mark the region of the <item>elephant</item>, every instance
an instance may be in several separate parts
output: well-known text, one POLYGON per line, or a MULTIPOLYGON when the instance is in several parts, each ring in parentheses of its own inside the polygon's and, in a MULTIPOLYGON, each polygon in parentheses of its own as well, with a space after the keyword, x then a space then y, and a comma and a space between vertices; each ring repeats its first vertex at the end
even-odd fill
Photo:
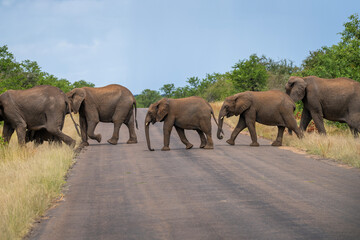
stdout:
POLYGON ((35 144, 35 146, 42 144, 43 144, 44 141, 48 141, 51 145, 53 143, 60 144, 62 143, 61 139, 57 136, 54 135, 50 133, 45 129, 41 129, 36 131, 34 130, 27 130, 26 133, 26 138, 25 143, 32 142, 32 140, 35 144))
POLYGON ((76 141, 62 132, 62 130, 64 123, 65 115, 69 112, 77 130, 76 124, 71 114, 71 108, 69 100, 63 92, 57 87, 45 85, 41 85, 25 90, 9 90, 0 95, 0 120, 4 121, 3 133, 2 134, 5 142, 9 142, 14 131, 16 129, 19 144, 23 146, 26 142, 26 130, 33 131, 45 131, 72 147, 75 146, 76 141))
POLYGON ((267 125, 278 127, 278 132, 276 140, 272 144, 272 146, 281 146, 282 144, 283 134, 286 127, 294 131, 299 139, 304 136, 298 127, 295 117, 293 113, 295 109, 295 102, 286 94, 277 90, 272 90, 263 92, 247 91, 233 95, 226 98, 220 110, 218 118, 219 126, 217 133, 218 140, 224 138, 221 134, 224 117, 239 116, 239 120, 229 139, 226 142, 231 145, 235 145, 235 139, 242 130, 247 127, 250 133, 252 142, 249 146, 259 146, 255 128, 255 122, 267 125))
POLYGON ((289 79, 285 87, 287 94, 296 102, 301 100, 304 106, 301 117, 300 124, 300 129, 305 131, 312 118, 320 134, 327 134, 323 122, 323 118, 332 121, 337 121, 348 124, 354 136, 357 137, 360 130, 360 83, 348 78, 325 79, 314 76, 302 77, 291 76, 289 79))
POLYGON ((135 131, 134 122, 133 105, 135 109, 135 118, 136 128, 138 128, 137 124, 136 115, 137 114, 136 101, 133 95, 126 87, 116 84, 112 84, 107 86, 98 88, 88 87, 76 88, 66 94, 70 100, 72 108, 75 113, 79 113, 81 134, 82 141, 81 146, 89 146, 88 138, 98 140, 96 141, 101 142, 101 134, 95 134, 94 131, 99 122, 109 122, 114 123, 114 128, 112 137, 107 142, 116 146, 119 138, 119 130, 123 122, 128 127, 130 136, 127 142, 128 144, 137 143, 137 137, 135 131))
POLYGON ((154 124, 157 122, 164 122, 163 128, 164 144, 162 151, 166 151, 170 150, 169 146, 170 140, 170 136, 173 126, 174 126, 182 142, 188 150, 194 146, 188 140, 185 135, 184 129, 196 130, 200 137, 201 143, 200 148, 209 149, 214 149, 213 145, 211 123, 211 114, 217 124, 213 111, 209 103, 202 98, 193 96, 179 99, 172 99, 164 98, 150 105, 145 118, 145 131, 148 149, 154 151, 150 144, 149 127, 150 123, 154 124))

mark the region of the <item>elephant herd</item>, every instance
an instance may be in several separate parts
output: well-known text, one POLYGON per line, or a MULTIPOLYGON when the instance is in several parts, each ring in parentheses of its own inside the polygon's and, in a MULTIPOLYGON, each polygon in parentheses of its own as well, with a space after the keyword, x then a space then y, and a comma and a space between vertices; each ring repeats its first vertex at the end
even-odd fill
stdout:
MULTIPOLYGON (((281 146, 285 127, 294 132, 300 139, 312 118, 320 134, 326 134, 323 119, 342 122, 348 124, 354 136, 357 137, 360 130, 360 83, 347 78, 325 79, 312 76, 308 77, 290 77, 285 87, 286 93, 275 90, 259 92, 250 91, 242 92, 226 98, 220 110, 217 122, 209 102, 199 97, 191 97, 179 99, 172 99, 164 98, 150 105, 145 118, 145 132, 148 149, 152 151, 150 140, 149 127, 150 123, 164 122, 163 127, 164 142, 163 151, 170 150, 169 145, 171 131, 174 126, 183 144, 189 149, 193 147, 186 137, 183 129, 196 130, 199 135, 201 143, 199 148, 214 149, 211 131, 211 115, 218 127, 217 134, 218 139, 223 139, 222 125, 225 117, 239 116, 239 120, 227 143, 234 146, 237 135, 245 128, 249 129, 252 142, 249 146, 259 146, 255 129, 255 122, 278 127, 278 134, 272 146, 281 146), (304 105, 299 128, 294 115, 296 101, 302 101, 304 105)), ((37 86, 27 90, 9 90, 0 95, 0 121, 4 121, 3 138, 5 142, 9 142, 14 130, 16 130, 19 144, 23 145, 30 141, 40 144, 46 141, 59 143, 63 142, 74 147, 76 141, 62 132, 65 116, 69 113, 82 140, 80 146, 88 146, 88 138, 101 142, 101 134, 95 134, 94 130, 99 122, 110 122, 114 124, 114 130, 111 138, 106 141, 111 144, 117 144, 119 137, 119 130, 123 122, 129 129, 129 139, 127 143, 137 143, 135 128, 138 128, 136 102, 132 93, 126 88, 119 85, 114 84, 98 88, 87 87, 77 88, 65 94, 58 88, 51 86, 37 86), (80 133, 72 116, 72 112, 79 113, 80 133)))

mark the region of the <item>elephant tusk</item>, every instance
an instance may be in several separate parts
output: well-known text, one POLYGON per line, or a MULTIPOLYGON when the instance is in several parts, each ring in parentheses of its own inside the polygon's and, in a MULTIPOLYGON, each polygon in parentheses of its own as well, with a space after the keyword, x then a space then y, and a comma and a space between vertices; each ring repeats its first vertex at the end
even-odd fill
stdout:
POLYGON ((147 122, 146 125, 147 127, 149 124, 149 122, 147 122))
POLYGON ((225 116, 221 117, 221 120, 225 119, 224 118, 224 117, 225 116))

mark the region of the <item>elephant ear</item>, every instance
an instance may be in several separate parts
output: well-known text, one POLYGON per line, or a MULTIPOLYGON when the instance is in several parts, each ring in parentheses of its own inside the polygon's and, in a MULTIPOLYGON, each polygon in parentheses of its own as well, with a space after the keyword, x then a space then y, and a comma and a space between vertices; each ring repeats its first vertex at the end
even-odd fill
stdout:
POLYGON ((287 93, 293 100, 295 102, 299 101, 303 99, 305 95, 307 84, 302 77, 290 77, 290 78, 287 83, 285 88, 287 93))
POLYGON ((81 105, 86 96, 86 92, 85 90, 80 88, 76 88, 67 94, 67 95, 71 102, 74 113, 78 113, 81 105))
POLYGON ((156 117, 156 121, 161 122, 165 117, 168 113, 169 109, 169 100, 167 98, 163 98, 165 99, 160 100, 158 104, 157 112, 156 117))
POLYGON ((245 93, 240 93, 236 95, 235 96, 235 111, 236 115, 240 115, 245 111, 250 108, 250 107, 252 103, 252 96, 250 92, 243 92, 245 93))

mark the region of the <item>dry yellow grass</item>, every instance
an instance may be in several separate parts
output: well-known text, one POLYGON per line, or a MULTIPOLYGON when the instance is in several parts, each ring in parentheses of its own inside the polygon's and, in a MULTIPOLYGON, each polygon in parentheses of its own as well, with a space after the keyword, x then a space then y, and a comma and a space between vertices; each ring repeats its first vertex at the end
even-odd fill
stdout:
MULTIPOLYGON (((323 136, 316 133, 305 133, 305 137, 302 139, 298 139, 295 134, 291 135, 284 133, 283 145, 297 148, 305 151, 308 153, 320 156, 326 158, 330 158, 353 167, 360 168, 360 139, 354 139, 349 130, 341 130, 332 126, 326 126, 327 136, 323 136)), ((260 124, 256 124, 256 129, 257 135, 273 141, 276 139, 277 133, 277 126, 267 126, 260 124)), ((232 117, 230 118, 225 118, 225 122, 229 125, 234 128, 238 121, 238 117, 232 117)), ((218 102, 214 103, 211 103, 216 116, 217 116, 222 105, 222 102, 218 102)))
MULTIPOLYGON (((56 198, 60 196, 62 187, 65 182, 65 175, 73 163, 74 153, 72 149, 64 144, 61 146, 44 144, 36 148, 33 143, 29 143, 24 147, 18 147, 16 134, 14 134, 9 145, 0 147, 0 227, 0 239, 21 239, 28 232, 36 218, 40 217, 56 198)), ((64 128, 64 132, 78 141, 80 139, 77 135, 71 120, 67 117, 64 128)))

